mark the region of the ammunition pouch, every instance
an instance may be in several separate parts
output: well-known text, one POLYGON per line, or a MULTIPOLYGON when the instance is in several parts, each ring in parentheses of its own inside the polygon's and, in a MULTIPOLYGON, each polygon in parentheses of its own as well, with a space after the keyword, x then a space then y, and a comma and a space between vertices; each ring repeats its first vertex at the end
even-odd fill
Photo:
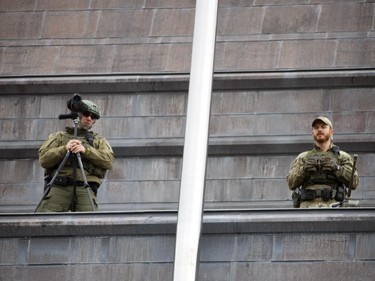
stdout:
POLYGON ((301 200, 304 201, 311 201, 318 197, 322 198, 323 201, 328 201, 332 199, 332 188, 326 187, 328 188, 316 189, 318 190, 310 189, 302 189, 301 194, 301 200))
POLYGON ((331 199, 332 195, 332 190, 329 188, 325 188, 321 190, 321 197, 323 201, 329 201, 331 199))
POLYGON ((89 182, 89 184, 91 188, 95 195, 96 196, 97 196, 97 192, 100 186, 98 183, 94 182, 89 182))
POLYGON ((106 173, 107 170, 105 169, 99 168, 92 164, 91 162, 84 159, 83 158, 82 162, 84 169, 89 172, 89 173, 102 179, 105 177, 106 173))
POLYGON ((343 186, 337 186, 333 189, 335 189, 336 193, 334 197, 335 200, 338 201, 344 201, 345 197, 345 187, 343 186))
POLYGON ((298 189, 298 191, 294 190, 296 191, 293 191, 292 195, 293 205, 294 208, 299 208, 301 203, 301 193, 298 189))
POLYGON ((52 178, 46 177, 44 179, 44 186, 43 193, 46 192, 47 188, 48 185, 51 179, 52 178))
POLYGON ((316 198, 316 194, 315 190, 307 189, 302 189, 301 194, 301 200, 304 201, 311 201, 315 199, 316 198))

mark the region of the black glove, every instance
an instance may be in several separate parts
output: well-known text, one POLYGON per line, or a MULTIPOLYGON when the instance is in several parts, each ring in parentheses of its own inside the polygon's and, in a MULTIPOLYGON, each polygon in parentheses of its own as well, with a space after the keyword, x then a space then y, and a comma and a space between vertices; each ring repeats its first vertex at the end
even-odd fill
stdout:
POLYGON ((304 172, 307 174, 312 174, 316 172, 317 172, 317 162, 316 158, 308 158, 304 164, 303 167, 304 172))
POLYGON ((331 158, 327 157, 325 157, 321 159, 322 170, 325 172, 331 172, 333 173, 339 171, 340 167, 336 162, 336 161, 331 158))

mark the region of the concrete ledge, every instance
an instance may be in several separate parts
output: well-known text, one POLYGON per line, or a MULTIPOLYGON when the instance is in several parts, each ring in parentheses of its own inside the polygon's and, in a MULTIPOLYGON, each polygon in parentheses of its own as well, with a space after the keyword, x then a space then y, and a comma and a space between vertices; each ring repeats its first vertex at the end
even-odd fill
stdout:
MULTIPOLYGON (((158 74, 131 75, 90 75, 54 76, 36 76, 0 77, 0 92, 3 94, 35 94, 58 93, 64 94, 77 92, 82 93, 112 93, 145 92, 188 91, 189 81, 189 74, 184 73, 158 74)), ((214 73, 213 90, 232 90, 273 89, 314 88, 335 87, 358 87, 373 86, 375 83, 375 69, 352 69, 344 70, 301 71, 282 71, 278 72, 214 73)))
MULTIPOLYGON (((233 155, 270 155, 297 154, 311 147, 311 135, 304 136, 281 136, 241 137, 210 137, 208 152, 208 156, 233 155)), ((142 157, 165 156, 182 156, 183 152, 184 138, 174 139, 108 139, 114 151, 116 157, 142 157)), ((13 159, 38 158, 38 149, 43 141, 0 141, 0 159, 13 159)), ((365 135, 361 134, 354 135, 350 134, 343 134, 335 136, 335 142, 339 145, 341 149, 349 153, 363 153, 375 151, 375 135, 369 134, 365 135)))
MULTIPOLYGON (((344 208, 340 209, 272 209, 256 210, 252 209, 239 211, 235 210, 216 210, 204 212, 202 234, 230 233, 281 233, 322 232, 327 233, 348 232, 352 233, 361 232, 375 232, 375 215, 374 208, 344 208)), ((35 237, 58 236, 71 236, 77 235, 81 236, 124 235, 147 235, 176 234, 177 212, 110 212, 106 213, 74 213, 52 214, 0 214, 0 237, 35 237)))

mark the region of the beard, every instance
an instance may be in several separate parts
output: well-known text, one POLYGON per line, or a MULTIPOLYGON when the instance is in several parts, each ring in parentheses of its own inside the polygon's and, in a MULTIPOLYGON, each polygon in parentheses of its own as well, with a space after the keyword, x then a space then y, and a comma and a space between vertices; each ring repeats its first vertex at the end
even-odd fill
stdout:
POLYGON ((330 140, 331 136, 329 135, 321 134, 316 135, 314 136, 314 140, 318 143, 324 143, 330 140))

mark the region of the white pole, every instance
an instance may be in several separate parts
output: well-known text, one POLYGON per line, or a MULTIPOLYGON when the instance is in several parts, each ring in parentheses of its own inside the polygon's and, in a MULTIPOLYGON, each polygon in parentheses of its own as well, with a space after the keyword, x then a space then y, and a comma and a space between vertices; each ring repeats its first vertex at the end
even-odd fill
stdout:
POLYGON ((179 204, 174 267, 174 281, 193 281, 197 280, 198 267, 199 263, 199 243, 201 231, 203 208, 206 167, 211 99, 213 72, 216 31, 218 4, 218 0, 197 0, 196 5, 191 68, 189 87, 185 136, 181 182, 179 204))

